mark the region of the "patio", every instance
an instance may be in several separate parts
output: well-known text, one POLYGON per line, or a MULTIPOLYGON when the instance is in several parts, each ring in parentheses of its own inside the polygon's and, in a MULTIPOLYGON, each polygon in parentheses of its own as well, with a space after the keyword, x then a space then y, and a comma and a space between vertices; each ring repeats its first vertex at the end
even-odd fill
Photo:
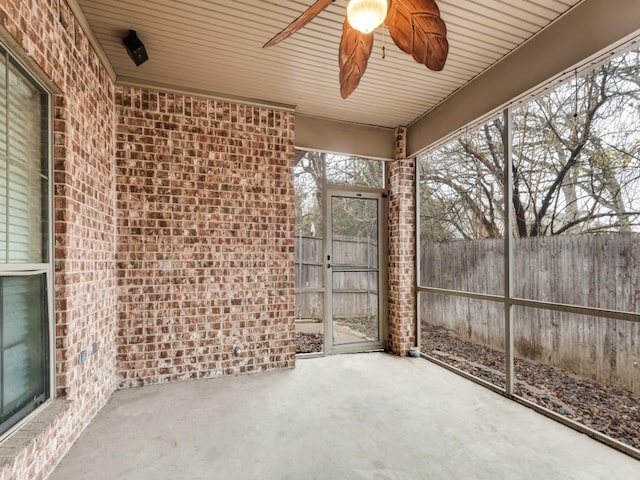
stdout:
POLYGON ((0 480, 171 478, 640 478, 640 439, 640 150, 640 3, 635 0, 379 0, 390 10, 373 35, 353 28, 348 11, 356 0, 6 0, 0 3, 0 480), (309 22, 292 37, 264 49, 273 37, 301 26, 296 17, 309 22), (471 376, 488 390, 440 366, 471 376))
POLYGON ((566 479, 637 478, 640 474, 640 464, 635 460, 422 359, 401 358, 381 353, 325 357, 299 361, 295 369, 256 375, 149 386, 116 392, 51 476, 51 480, 110 479, 229 479, 233 478, 296 479, 419 479, 507 479, 558 478, 566 479))

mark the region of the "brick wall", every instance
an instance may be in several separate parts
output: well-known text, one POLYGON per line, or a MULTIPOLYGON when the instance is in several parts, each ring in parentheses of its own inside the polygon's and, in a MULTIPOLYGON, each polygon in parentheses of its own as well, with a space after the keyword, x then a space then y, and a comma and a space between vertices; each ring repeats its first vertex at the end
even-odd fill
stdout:
POLYGON ((396 159, 388 163, 389 191, 389 321, 388 349, 392 352, 399 355, 407 355, 416 342, 415 267, 415 159, 406 159, 406 129, 402 126, 396 130, 396 159))
POLYGON ((7 458, 18 459, 0 464, 0 480, 45 477, 58 462, 98 410, 102 407, 116 387, 115 337, 116 291, 115 246, 114 123, 113 84, 90 45, 77 20, 64 0, 4 0, 0 5, 0 29, 14 54, 34 64, 61 92, 54 99, 54 129, 55 287, 56 383, 58 396, 67 400, 59 412, 55 402, 46 414, 51 416, 49 425, 34 434, 34 421, 0 445, 7 458), (82 365, 78 365, 78 354, 84 350, 88 352, 95 341, 99 350, 82 365))
POLYGON ((118 308, 118 368, 123 387, 168 381, 219 376, 294 366, 294 194, 291 177, 294 158, 294 114, 290 113, 177 94, 127 87, 116 87, 117 112, 118 308))
POLYGON ((56 401, 0 445, 0 480, 46 478, 117 387, 292 367, 295 361, 294 330, 294 196, 291 174, 294 158, 294 113, 174 94, 114 86, 65 0, 6 0, 0 4, 0 36, 7 41, 12 52, 30 63, 59 91, 53 98, 53 160, 54 182, 56 401), (89 359, 80 365, 77 358, 85 350, 89 359))
POLYGON ((15 54, 31 63, 60 93, 53 98, 54 156, 56 393, 59 399, 0 445, 0 480, 45 478, 118 386, 258 371, 294 365, 293 201, 292 176, 294 114, 166 93, 119 88, 116 109, 114 85, 90 45, 77 19, 64 0, 5 0, 0 6, 1 35, 15 54), (89 359, 80 365, 77 357, 86 350, 89 359), (99 348, 95 355, 90 354, 93 343, 99 348), (119 121, 116 143, 116 114, 119 121))

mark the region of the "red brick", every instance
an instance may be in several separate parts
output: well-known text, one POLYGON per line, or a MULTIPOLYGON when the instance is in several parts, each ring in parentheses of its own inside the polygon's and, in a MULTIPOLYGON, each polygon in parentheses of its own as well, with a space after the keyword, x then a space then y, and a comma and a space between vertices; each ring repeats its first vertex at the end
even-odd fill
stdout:
POLYGON ((0 24, 21 48, 17 55, 30 57, 61 93, 53 98, 54 190, 56 395, 72 400, 70 408, 37 439, 37 448, 26 449, 0 471, 1 480, 46 477, 119 385, 128 386, 290 367, 294 366, 293 199, 291 172, 294 155, 294 118, 292 113, 170 93, 114 86, 65 0, 6 0, 0 7, 0 24), (83 351, 90 353, 93 342, 99 345, 98 353, 79 366, 78 355, 83 351), (233 353, 235 345, 243 348, 238 358, 233 353))
POLYGON ((389 281, 389 330, 388 347, 391 352, 400 355, 408 355, 410 348, 416 345, 415 261, 415 159, 406 159, 406 128, 400 126, 396 131, 396 159, 388 164, 389 188, 389 267, 388 271, 389 281))

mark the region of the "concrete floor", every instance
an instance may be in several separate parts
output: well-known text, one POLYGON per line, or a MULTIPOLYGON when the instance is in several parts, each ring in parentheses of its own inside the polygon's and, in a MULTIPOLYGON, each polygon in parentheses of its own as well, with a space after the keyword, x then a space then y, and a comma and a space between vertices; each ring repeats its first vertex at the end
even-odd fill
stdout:
POLYGON ((378 353, 299 360, 296 369, 254 375, 144 387, 117 392, 65 458, 49 480, 180 479, 333 479, 639 479, 640 462, 422 359, 400 358, 378 353))

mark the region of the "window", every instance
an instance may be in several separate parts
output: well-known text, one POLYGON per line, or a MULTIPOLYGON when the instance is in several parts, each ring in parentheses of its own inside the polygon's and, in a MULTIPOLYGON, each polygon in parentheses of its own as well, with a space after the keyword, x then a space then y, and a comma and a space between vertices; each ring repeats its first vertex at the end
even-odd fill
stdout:
POLYGON ((0 434, 5 432, 46 400, 50 393, 50 336, 49 332, 51 277, 50 249, 49 155, 48 129, 49 121, 48 95, 6 51, 0 47, 0 434))

